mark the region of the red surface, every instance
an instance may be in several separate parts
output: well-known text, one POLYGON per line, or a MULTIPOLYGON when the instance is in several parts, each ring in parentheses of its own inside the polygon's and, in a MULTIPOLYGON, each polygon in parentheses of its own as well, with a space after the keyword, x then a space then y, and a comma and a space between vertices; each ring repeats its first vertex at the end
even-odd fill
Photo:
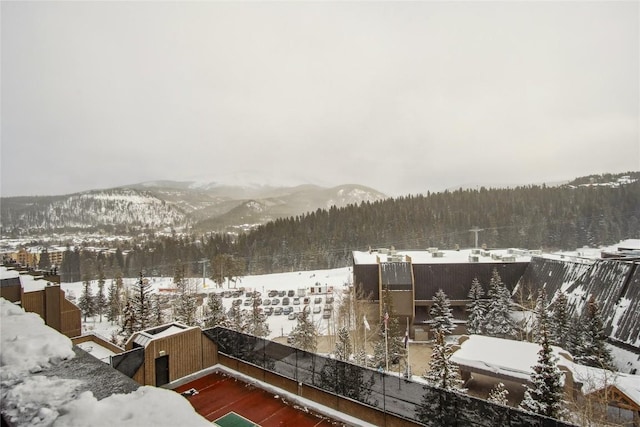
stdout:
POLYGON ((193 388, 199 392, 195 396, 186 396, 196 411, 210 421, 214 421, 230 412, 234 412, 264 427, 287 426, 297 426, 304 427, 341 425, 342 423, 295 408, 291 403, 285 402, 280 398, 275 398, 273 394, 246 383, 220 373, 212 373, 176 388, 176 392, 180 393, 193 388))

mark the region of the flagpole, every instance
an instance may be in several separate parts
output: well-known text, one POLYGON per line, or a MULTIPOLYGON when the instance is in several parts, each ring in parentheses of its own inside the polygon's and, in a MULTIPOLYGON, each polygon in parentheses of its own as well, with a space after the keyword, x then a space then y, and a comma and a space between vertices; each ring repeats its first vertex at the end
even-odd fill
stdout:
POLYGON ((364 354, 365 358, 364 362, 364 366, 367 367, 368 363, 367 362, 367 333, 370 329, 370 327, 366 318, 366 313, 364 316, 363 314, 364 334, 364 354))
POLYGON ((385 357, 386 371, 389 371, 388 352, 388 312, 385 312, 384 324, 385 326, 385 357))
POLYGON ((407 317, 406 335, 405 338, 405 346, 407 354, 407 378, 410 378, 411 375, 410 370, 410 360, 409 341, 408 343, 409 337, 409 317, 407 317))
POLYGON ((367 330, 365 327, 364 334, 364 363, 365 369, 367 366, 367 330))

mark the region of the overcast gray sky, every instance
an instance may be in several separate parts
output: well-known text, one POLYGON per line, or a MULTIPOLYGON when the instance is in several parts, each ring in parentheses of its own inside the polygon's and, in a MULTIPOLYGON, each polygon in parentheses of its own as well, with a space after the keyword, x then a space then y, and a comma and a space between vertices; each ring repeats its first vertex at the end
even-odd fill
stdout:
POLYGON ((557 181, 594 173, 640 170, 639 105, 639 2, 204 2, 1 2, 1 190, 2 196, 60 194, 159 179, 215 181, 244 173, 275 183, 314 183, 327 186, 354 183, 370 186, 392 196, 439 190, 467 184, 521 184, 557 181))

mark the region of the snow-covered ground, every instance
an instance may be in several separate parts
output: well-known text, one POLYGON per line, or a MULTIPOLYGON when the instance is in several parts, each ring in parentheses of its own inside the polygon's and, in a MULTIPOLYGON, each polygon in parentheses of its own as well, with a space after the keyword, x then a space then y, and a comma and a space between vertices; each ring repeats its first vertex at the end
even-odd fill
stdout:
POLYGON ((36 313, 27 313, 19 307, 0 297, 0 361, 0 376, 2 407, 3 414, 12 425, 47 426, 63 427, 68 426, 174 426, 178 425, 207 426, 212 425, 198 414, 185 398, 171 391, 153 387, 141 387, 130 394, 115 394, 98 401, 90 390, 78 393, 83 387, 83 381, 42 375, 46 370, 60 363, 75 357, 70 339, 45 325, 43 320, 36 313))
MULTIPOLYGON (((243 288, 245 293, 256 291, 261 293, 261 299, 274 299, 267 296, 270 290, 289 292, 293 291, 296 297, 300 296, 300 304, 293 305, 293 298, 289 297, 289 305, 295 313, 302 309, 303 295, 309 297, 309 303, 313 319, 317 326, 320 334, 325 334, 329 331, 333 332, 335 314, 328 319, 323 319, 322 309, 326 307, 326 297, 334 297, 333 308, 337 308, 343 292, 352 281, 352 271, 350 267, 345 268, 248 276, 244 277, 236 284, 225 284, 219 288, 211 279, 194 278, 190 279, 195 285, 198 293, 233 291, 243 288), (320 306, 320 313, 313 313, 315 306, 320 306), (322 302, 316 303, 316 297, 320 298, 322 302)), ((268 338, 288 335, 296 325, 298 321, 289 319, 287 315, 278 315, 272 314, 267 319, 270 331, 268 338)), ((83 333, 92 332, 108 339, 113 331, 119 330, 119 325, 107 321, 104 315, 102 323, 97 316, 83 323, 83 333)), ((164 293, 173 288, 173 277, 151 277, 148 278, 154 292, 164 293)), ((79 298, 82 292, 83 282, 61 283, 62 288, 70 299, 79 298)), ((31 280, 23 276, 22 280, 25 292, 41 288, 47 283, 31 280)), ((132 288, 138 279, 129 278, 124 280, 125 287, 132 288)), ((226 297, 222 299, 226 309, 231 307, 232 301, 237 298, 226 297)), ((263 305, 263 308, 270 307, 288 307, 283 305, 283 297, 274 297, 279 299, 280 303, 276 305, 263 305)), ((98 292, 97 282, 93 280, 92 285, 93 296, 98 292)), ((105 285, 105 295, 110 284, 109 280, 105 285)), ((241 298, 243 302, 247 299, 244 293, 241 298)), ((252 308, 242 305, 243 310, 252 308)), ((199 307, 200 314, 203 307, 199 307)), ((166 319, 168 323, 172 319, 166 319)))

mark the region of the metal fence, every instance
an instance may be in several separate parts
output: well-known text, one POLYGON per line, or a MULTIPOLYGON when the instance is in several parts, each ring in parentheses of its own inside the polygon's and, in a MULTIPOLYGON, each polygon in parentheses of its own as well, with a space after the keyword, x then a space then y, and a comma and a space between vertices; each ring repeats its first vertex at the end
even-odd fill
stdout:
POLYGON ((219 353, 259 367, 310 387, 314 387, 343 398, 349 399, 399 417, 429 426, 494 426, 498 425, 519 426, 541 426, 558 427, 571 425, 557 420, 533 414, 514 408, 493 404, 484 400, 424 385, 396 375, 391 375, 305 351, 264 339, 223 328, 218 327, 205 330, 204 334, 217 344, 219 353))

